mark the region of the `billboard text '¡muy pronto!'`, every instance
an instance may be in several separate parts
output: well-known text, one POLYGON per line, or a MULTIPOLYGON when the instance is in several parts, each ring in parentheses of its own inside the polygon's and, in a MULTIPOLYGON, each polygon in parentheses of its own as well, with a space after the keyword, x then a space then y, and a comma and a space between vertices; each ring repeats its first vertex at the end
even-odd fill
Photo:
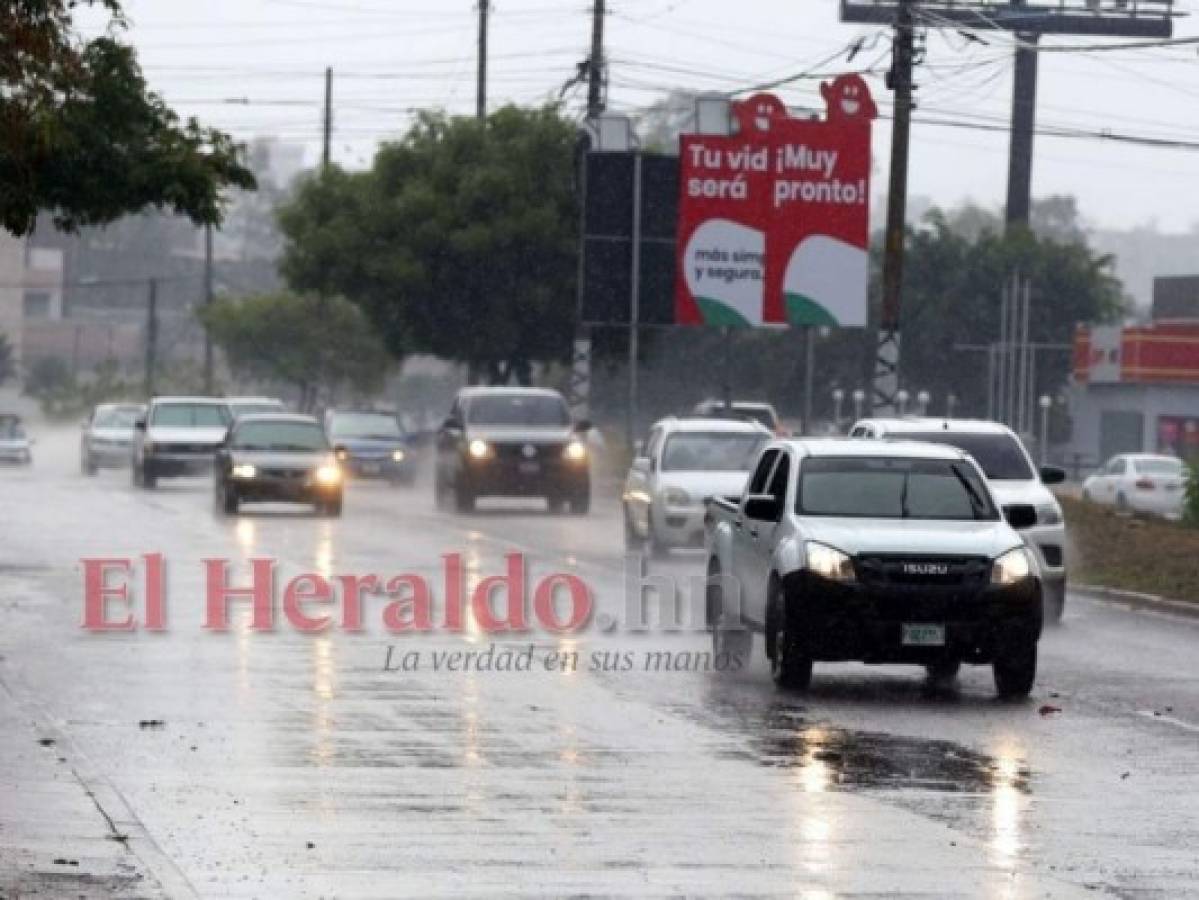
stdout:
POLYGON ((821 85, 828 112, 823 120, 791 118, 780 99, 763 93, 733 105, 739 132, 733 136, 685 135, 681 140, 680 201, 676 290, 676 321, 680 324, 752 326, 777 324, 863 326, 867 318, 869 191, 871 122, 877 113, 865 81, 855 74, 821 85))

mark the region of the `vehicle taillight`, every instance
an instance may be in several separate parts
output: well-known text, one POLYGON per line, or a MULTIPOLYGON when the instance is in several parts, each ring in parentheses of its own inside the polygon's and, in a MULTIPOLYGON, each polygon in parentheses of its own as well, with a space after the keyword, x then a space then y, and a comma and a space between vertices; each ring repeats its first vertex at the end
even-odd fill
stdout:
POLYGON ((1155 488, 1155 484, 1151 479, 1142 477, 1135 482, 1135 487, 1144 490, 1152 490, 1155 488))

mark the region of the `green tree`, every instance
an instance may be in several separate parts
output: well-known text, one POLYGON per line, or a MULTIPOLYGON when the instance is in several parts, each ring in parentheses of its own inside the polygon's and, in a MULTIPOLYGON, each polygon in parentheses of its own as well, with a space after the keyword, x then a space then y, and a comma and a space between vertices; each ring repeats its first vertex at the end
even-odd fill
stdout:
POLYGON ((1183 521, 1191 527, 1199 528, 1199 459, 1192 459, 1187 463, 1184 471, 1186 479, 1185 497, 1183 507, 1183 521))
POLYGON ((239 299, 220 298, 200 314, 215 342, 224 352, 232 369, 243 375, 289 384, 299 390, 304 408, 310 407, 320 391, 346 386, 363 395, 379 391, 393 362, 360 309, 341 297, 322 299, 307 295, 278 294, 239 299))
POLYGON ((222 212, 221 190, 226 186, 253 187, 253 175, 239 162, 240 149, 229 136, 190 119, 183 123, 145 83, 134 50, 117 39, 126 23, 119 0, 0 0, 0 224, 16 236, 32 231, 39 210, 50 211, 58 228, 74 230, 84 225, 106 223, 149 206, 172 209, 199 224, 219 222, 222 212), (103 35, 87 41, 77 35, 73 18, 79 4, 105 9, 110 23, 103 35))
POLYGON ((293 289, 327 295, 340 294, 361 305, 395 354, 418 350, 469 364, 474 379, 527 381, 532 362, 564 359, 568 353, 575 309, 578 216, 573 183, 574 126, 553 107, 529 110, 508 106, 481 121, 424 113, 403 140, 380 149, 369 172, 351 175, 335 169, 302 184, 295 199, 281 210, 280 221, 286 240, 281 270, 293 289))

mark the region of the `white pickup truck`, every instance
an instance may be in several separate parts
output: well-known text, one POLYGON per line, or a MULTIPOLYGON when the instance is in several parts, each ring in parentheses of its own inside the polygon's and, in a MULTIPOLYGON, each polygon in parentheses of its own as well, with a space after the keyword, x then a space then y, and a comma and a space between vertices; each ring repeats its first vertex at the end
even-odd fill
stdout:
POLYGON ((1038 643, 1042 627, 1042 587, 1037 562, 1017 530, 1037 514, 1032 506, 1009 505, 1004 518, 977 464, 961 450, 938 444, 830 439, 772 441, 761 451, 741 498, 712 498, 705 517, 709 575, 705 612, 717 653, 749 654, 753 630, 763 633, 774 679, 780 687, 806 689, 816 661, 861 661, 869 663, 909 663, 925 666, 934 679, 954 679, 962 662, 992 665, 997 692, 1005 698, 1027 697, 1035 681, 1038 643))

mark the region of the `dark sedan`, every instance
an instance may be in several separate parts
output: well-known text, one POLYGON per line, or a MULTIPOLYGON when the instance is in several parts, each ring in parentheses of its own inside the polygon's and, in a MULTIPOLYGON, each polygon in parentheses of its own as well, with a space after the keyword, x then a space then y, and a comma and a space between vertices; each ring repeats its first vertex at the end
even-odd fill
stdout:
POLYGON ((218 510, 224 514, 235 515, 243 502, 290 502, 312 504, 319 513, 330 516, 341 515, 343 488, 342 472, 319 422, 312 417, 288 414, 256 414, 242 417, 235 421, 217 453, 215 472, 215 497, 218 510))

